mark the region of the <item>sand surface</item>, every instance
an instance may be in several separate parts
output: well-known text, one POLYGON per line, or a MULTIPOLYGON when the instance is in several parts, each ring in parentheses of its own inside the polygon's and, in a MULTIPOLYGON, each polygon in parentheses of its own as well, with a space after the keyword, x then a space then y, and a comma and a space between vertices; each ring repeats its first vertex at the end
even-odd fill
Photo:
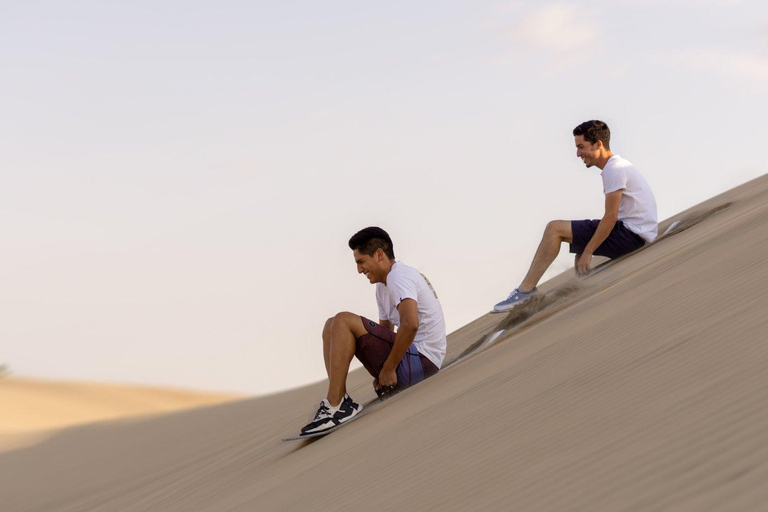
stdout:
MULTIPOLYGON (((448 366, 435 377, 389 400, 351 425, 317 441, 284 443, 280 439, 297 431, 311 416, 324 391, 324 383, 276 395, 174 413, 130 423, 99 423, 66 429, 33 446, 0 454, 0 492, 4 511, 208 511, 212 512, 325 510, 696 511, 768 511, 768 199, 768 177, 762 177, 661 223, 662 231, 674 221, 683 222, 677 232, 580 280, 568 271, 540 287, 547 296, 509 315, 486 315, 449 336, 448 366), (488 335, 506 328, 491 344, 488 335)), ((351 374, 351 396, 363 402, 374 397, 369 377, 358 371, 351 374)))
POLYGON ((13 377, 7 377, 0 380, 0 452, 31 445, 53 435, 60 429, 102 421, 131 419, 208 405, 235 400, 243 397, 233 394, 211 393, 153 387, 55 381, 13 377))

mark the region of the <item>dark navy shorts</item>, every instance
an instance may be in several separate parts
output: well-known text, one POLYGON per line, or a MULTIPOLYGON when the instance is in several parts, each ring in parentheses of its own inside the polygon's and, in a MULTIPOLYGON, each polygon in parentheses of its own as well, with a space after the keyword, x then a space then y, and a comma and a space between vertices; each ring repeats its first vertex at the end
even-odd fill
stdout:
MULTIPOLYGON (((364 317, 361 317, 367 333, 357 338, 355 355, 361 362, 366 369, 374 378, 378 378, 381 371, 394 345, 396 333, 391 330, 364 317)), ((403 388, 414 384, 437 373, 439 369, 430 360, 420 353, 412 345, 397 367, 397 373, 398 379, 397 388, 403 388)))
MULTIPOLYGON (((645 240, 641 237, 624 226, 623 222, 618 221, 606 239, 597 249, 593 254, 614 259, 636 250, 645 245, 645 240)), ((573 237, 573 241, 570 245, 570 253, 581 254, 593 236, 601 220, 573 220, 571 224, 573 237)))

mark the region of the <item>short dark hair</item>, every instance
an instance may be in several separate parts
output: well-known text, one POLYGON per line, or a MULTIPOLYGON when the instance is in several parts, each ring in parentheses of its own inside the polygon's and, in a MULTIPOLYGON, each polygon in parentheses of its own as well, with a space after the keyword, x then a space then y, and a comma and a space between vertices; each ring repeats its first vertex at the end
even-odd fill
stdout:
POLYGON ((356 250, 364 255, 373 256, 377 249, 382 249, 386 256, 390 259, 395 259, 392 240, 386 231, 378 227, 368 227, 359 231, 349 239, 349 249, 356 250))
POLYGON ((606 149, 610 149, 610 130, 608 126, 605 122, 597 120, 591 120, 580 124, 573 131, 574 137, 579 135, 583 136, 585 140, 589 141, 591 144, 595 144, 599 140, 602 142, 606 149))

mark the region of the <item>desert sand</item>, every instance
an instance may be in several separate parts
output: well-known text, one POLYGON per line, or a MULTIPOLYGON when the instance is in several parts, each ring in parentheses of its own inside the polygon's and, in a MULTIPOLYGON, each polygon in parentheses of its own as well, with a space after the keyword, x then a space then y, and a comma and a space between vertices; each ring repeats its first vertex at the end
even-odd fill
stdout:
MULTIPOLYGON (((587 278, 577 278, 569 271, 540 286, 546 296, 506 315, 486 315, 450 335, 447 365, 438 375, 386 401, 350 425, 319 440, 284 443, 280 439, 297 431, 312 415, 325 389, 325 382, 285 393, 161 415, 136 421, 117 420, 62 429, 34 445, 0 454, 0 493, 3 511, 216 511, 378 510, 661 511, 768 511, 768 177, 762 177, 710 200, 661 223, 661 233, 677 221, 677 230, 637 252, 603 266, 587 278)), ((375 397, 368 377, 358 370, 351 375, 350 394, 362 403, 375 397)))
POLYGON ((154 415, 240 399, 240 395, 202 392, 154 387, 59 381, 11 377, 0 379, 0 452, 27 446, 53 435, 60 429, 97 422, 130 418, 134 420, 154 415))

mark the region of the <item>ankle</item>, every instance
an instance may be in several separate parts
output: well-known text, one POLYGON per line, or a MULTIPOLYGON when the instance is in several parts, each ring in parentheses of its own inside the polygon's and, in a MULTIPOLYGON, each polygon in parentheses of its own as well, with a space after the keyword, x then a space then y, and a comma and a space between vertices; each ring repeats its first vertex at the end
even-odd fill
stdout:
POLYGON ((325 398, 332 409, 336 409, 340 406, 343 399, 344 398, 338 399, 332 399, 329 397, 325 398))

